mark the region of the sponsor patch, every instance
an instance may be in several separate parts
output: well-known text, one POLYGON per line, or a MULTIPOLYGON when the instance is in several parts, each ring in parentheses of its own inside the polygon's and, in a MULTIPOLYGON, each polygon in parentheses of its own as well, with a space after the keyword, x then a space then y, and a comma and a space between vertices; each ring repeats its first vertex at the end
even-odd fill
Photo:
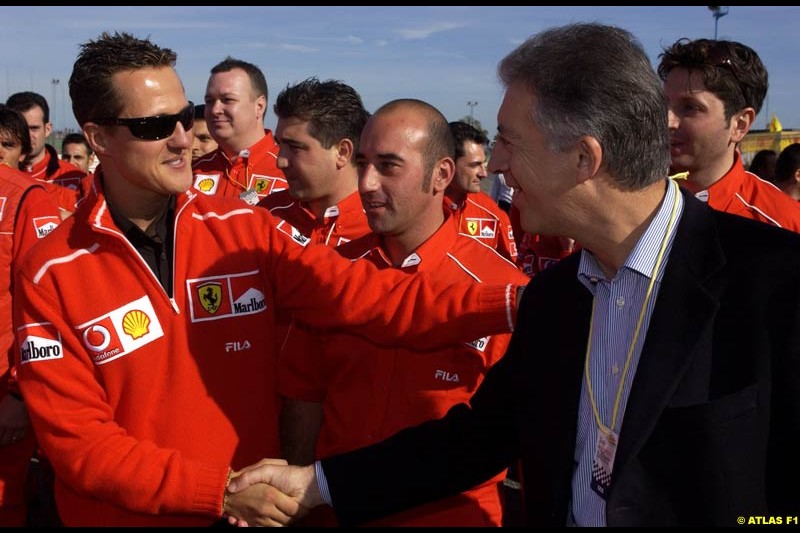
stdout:
POLYGON ((60 222, 60 218, 57 216, 46 216, 42 217, 34 217, 32 220, 37 237, 40 239, 46 236, 58 226, 60 222))
POLYGON ((479 218, 466 218, 466 224, 469 235, 476 236, 480 238, 494 238, 496 235, 496 227, 497 221, 493 219, 479 218))
POLYGON ((494 238, 496 234, 496 226, 497 222, 495 220, 491 220, 481 219, 480 222, 481 223, 480 236, 482 238, 494 238))
POLYGON ((100 365, 107 363, 130 353, 164 336, 163 330, 159 322, 152 304, 146 295, 134 301, 80 325, 75 328, 94 363, 100 365))
POLYGON ((491 338, 490 336, 486 336, 475 340, 471 342, 465 343, 469 346, 481 352, 484 352, 491 338))
POLYGON ((18 338, 21 339, 19 346, 20 364, 26 364, 34 362, 46 361, 63 358, 63 351, 60 333, 56 329, 51 323, 35 323, 24 325, 18 328, 18 338))
POLYGON ((258 271, 203 278, 186 280, 191 318, 192 323, 263 312, 267 308, 266 301, 258 271))
POLYGON ((220 174, 197 174, 195 176, 194 187, 195 189, 208 195, 215 195, 219 185, 220 174))
POLYGON ((295 242, 299 244, 304 247, 310 242, 310 238, 304 235, 297 229, 293 226, 282 220, 278 223, 277 228, 278 230, 287 235, 295 242))
POLYGON ((265 175, 253 174, 252 187, 257 192, 260 197, 263 197, 286 188, 283 184, 282 178, 265 175))

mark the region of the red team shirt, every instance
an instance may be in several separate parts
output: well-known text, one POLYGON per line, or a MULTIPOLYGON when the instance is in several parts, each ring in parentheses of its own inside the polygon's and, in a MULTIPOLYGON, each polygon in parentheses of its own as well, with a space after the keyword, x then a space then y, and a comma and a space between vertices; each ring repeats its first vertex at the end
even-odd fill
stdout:
POLYGON ((296 242, 304 246, 310 243, 321 244, 334 248, 342 244, 360 237, 370 232, 368 222, 358 192, 353 192, 336 205, 328 208, 322 219, 316 219, 313 214, 298 201, 293 199, 287 189, 268 196, 261 201, 258 205, 269 210, 276 219, 278 230, 287 234, 296 242))
POLYGON ((270 194, 287 188, 287 183, 282 171, 276 167, 279 149, 270 130, 265 130, 265 136, 249 149, 249 156, 239 156, 233 164, 220 148, 198 159, 193 165, 194 183, 192 188, 206 195, 241 198, 246 194, 248 204, 254 205, 270 194))
MULTIPOLYGON (((325 457, 377 442, 404 428, 444 415, 450 407, 460 402, 467 402, 480 384, 489 368, 504 354, 510 335, 496 335, 460 343, 438 351, 415 351, 398 348, 379 347, 357 336, 333 333, 316 335, 294 326, 281 353, 278 382, 279 392, 290 398, 324 403, 324 420, 317 442, 316 457, 325 457)), ((410 273, 426 272, 435 278, 451 281, 466 280, 476 283, 526 283, 527 279, 515 266, 488 247, 475 240, 458 234, 453 224, 446 220, 438 231, 404 261, 399 270, 410 273)), ((502 515, 498 484, 503 479, 501 475, 468 492, 403 512, 371 525, 396 526, 500 526, 502 515)), ((393 269, 392 264, 380 247, 380 237, 371 234, 336 249, 344 257, 371 262, 381 269, 393 269)), ((312 521, 335 525, 335 518, 320 510, 312 521)))
POLYGON ((707 202, 709 206, 717 210, 778 226, 796 232, 800 232, 800 207, 797 202, 792 199, 772 184, 745 170, 742 163, 740 154, 736 151, 734 165, 723 177, 706 190, 695 193, 696 197, 707 202))
POLYGON ((449 210, 459 232, 478 239, 485 244, 495 249, 501 255, 512 262, 516 262, 517 251, 512 228, 508 215, 500 208, 493 199, 483 192, 468 194, 466 199, 460 206, 447 197, 443 202, 449 210))
POLYGON ((45 188, 53 197, 58 206, 65 211, 73 212, 79 199, 85 196, 92 179, 86 179, 87 174, 77 167, 65 161, 59 159, 53 146, 45 145, 45 157, 26 171, 32 178, 45 184, 45 188))
MULTIPOLYGON (((43 187, 24 173, 0 163, 0 402, 6 398, 8 388, 17 389, 13 378, 14 366, 13 349, 14 329, 12 323, 12 282, 14 274, 24 254, 58 225, 62 219, 52 197, 43 187)), ((18 527, 26 524, 26 512, 24 488, 28 465, 35 447, 35 435, 29 427, 25 439, 0 448, 0 527, 18 527)))

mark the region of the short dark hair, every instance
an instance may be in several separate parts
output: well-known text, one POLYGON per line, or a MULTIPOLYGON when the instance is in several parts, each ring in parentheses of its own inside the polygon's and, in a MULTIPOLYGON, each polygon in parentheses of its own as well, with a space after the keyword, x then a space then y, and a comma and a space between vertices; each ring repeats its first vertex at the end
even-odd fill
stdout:
POLYGON ((775 182, 778 183, 791 179, 799 168, 800 170, 800 143, 793 143, 781 151, 776 163, 775 182))
POLYGON ((423 183, 423 190, 429 191, 433 169, 437 162, 444 158, 454 158, 455 152, 455 143, 447 120, 439 110, 426 102, 415 99, 397 99, 383 105, 375 112, 375 116, 383 113, 401 109, 413 110, 425 115, 427 119, 427 140, 422 148, 425 175, 423 183))
POLYGON ((194 116, 195 120, 201 120, 205 121, 205 104, 199 104, 194 106, 194 116))
POLYGON ((70 133, 63 138, 62 145, 62 151, 64 146, 71 144, 81 144, 85 146, 87 150, 87 155, 93 155, 93 150, 86 139, 83 134, 79 133, 70 133))
POLYGON ((268 100, 268 87, 266 79, 262 71, 254 64, 228 56, 222 61, 213 67, 210 71, 212 75, 217 73, 228 72, 238 68, 242 70, 247 74, 251 84, 251 87, 256 97, 263 96, 268 100))
POLYGON ((354 154, 358 152, 360 135, 369 117, 369 113, 365 109, 360 96, 354 88, 337 80, 321 81, 314 76, 292 86, 290 85, 280 92, 273 107, 276 116, 280 119, 295 117, 308 123, 309 134, 321 143, 323 148, 329 148, 343 139, 350 139, 354 146, 354 154))
POLYGON ((701 39, 692 40, 684 38, 677 41, 661 53, 658 74, 663 81, 674 68, 684 68, 702 73, 704 87, 723 101, 725 108, 725 117, 728 121, 734 114, 746 107, 752 107, 758 115, 768 90, 768 73, 757 53, 746 45, 733 41, 701 39))
POLYGON ((43 113, 43 121, 45 124, 49 122, 49 107, 45 98, 39 94, 34 92, 27 91, 13 94, 6 100, 6 105, 15 110, 24 113, 37 106, 41 108, 43 113))
POLYGON ((465 155, 464 145, 468 142, 473 142, 482 145, 487 145, 489 141, 486 135, 479 129, 463 121, 449 122, 450 131, 453 135, 455 144, 455 159, 457 160, 465 155))
POLYGON ((116 93, 112 78, 118 72, 138 70, 145 68, 174 68, 178 56, 170 49, 157 46, 148 39, 137 38, 130 34, 116 32, 112 35, 104 31, 96 40, 91 40, 81 45, 81 50, 75 63, 69 82, 69 89, 73 111, 76 119, 81 126, 93 119, 118 116, 124 105, 120 95, 116 93))
POLYGON ((26 120, 20 112, 7 105, 0 104, 0 133, 8 134, 15 138, 21 144, 22 150, 22 154, 26 156, 31 153, 32 147, 28 125, 26 120))

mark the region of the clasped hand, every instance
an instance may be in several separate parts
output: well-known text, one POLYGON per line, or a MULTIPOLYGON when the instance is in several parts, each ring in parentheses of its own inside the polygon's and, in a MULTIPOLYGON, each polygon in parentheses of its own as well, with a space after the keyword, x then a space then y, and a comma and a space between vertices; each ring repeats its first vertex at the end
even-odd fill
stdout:
POLYGON ((284 459, 264 459, 235 473, 229 484, 225 510, 229 523, 240 527, 255 526, 286 526, 306 515, 310 509, 323 503, 318 489, 314 467, 310 465, 305 467, 289 466, 284 459))

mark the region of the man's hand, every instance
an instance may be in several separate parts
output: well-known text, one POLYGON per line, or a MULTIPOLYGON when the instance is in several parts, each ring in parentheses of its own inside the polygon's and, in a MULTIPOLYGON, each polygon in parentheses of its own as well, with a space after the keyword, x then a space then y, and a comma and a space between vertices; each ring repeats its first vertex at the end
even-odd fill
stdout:
POLYGON ((243 515, 238 515, 229 504, 228 514, 240 520, 231 522, 240 525, 264 525, 287 524, 280 515, 285 515, 289 520, 301 518, 312 508, 324 503, 319 492, 317 482, 314 465, 302 467, 280 465, 269 459, 265 459, 238 472, 228 486, 229 495, 228 503, 232 502, 233 498, 250 491, 252 486, 262 487, 266 484, 283 493, 283 497, 290 499, 292 503, 288 503, 282 498, 276 497, 274 493, 264 494, 265 496, 274 498, 275 507, 280 513, 275 513, 267 520, 258 519, 254 522, 243 515))
POLYGON ((30 425, 30 422, 24 402, 12 396, 7 394, 0 403, 0 446, 6 446, 21 441, 25 436, 30 425))

